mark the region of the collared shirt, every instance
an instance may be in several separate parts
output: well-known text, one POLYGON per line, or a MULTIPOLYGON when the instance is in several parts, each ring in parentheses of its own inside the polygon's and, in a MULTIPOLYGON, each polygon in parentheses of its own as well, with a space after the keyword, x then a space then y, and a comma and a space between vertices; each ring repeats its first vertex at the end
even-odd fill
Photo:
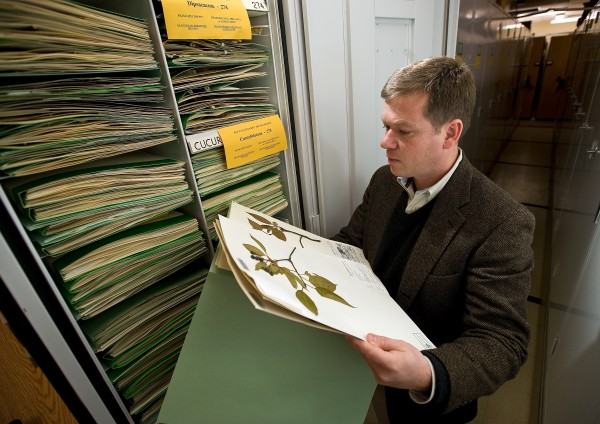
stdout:
POLYGON ((409 197, 405 211, 408 214, 412 213, 419 209, 435 198, 440 193, 455 171, 463 157, 462 151, 459 147, 459 155, 452 168, 444 175, 442 179, 430 187, 419 190, 415 192, 412 179, 411 177, 397 177, 397 180, 401 187, 407 192, 409 197))

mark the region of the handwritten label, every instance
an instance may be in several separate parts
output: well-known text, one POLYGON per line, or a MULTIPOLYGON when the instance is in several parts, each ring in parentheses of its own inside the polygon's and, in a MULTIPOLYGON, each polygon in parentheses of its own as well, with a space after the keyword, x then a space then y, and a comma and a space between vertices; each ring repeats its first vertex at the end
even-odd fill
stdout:
POLYGON ((241 0, 162 0, 163 9, 168 39, 252 39, 250 20, 245 7, 241 0))
POLYGON ((268 155, 279 152, 287 148, 287 142, 284 127, 278 115, 273 115, 268 117, 255 120, 219 129, 218 131, 224 146, 227 166, 229 168, 234 168, 259 159, 268 155))
POLYGON ((221 138, 217 130, 211 130, 200 133, 186 136, 186 140, 191 154, 197 153, 201 151, 208 150, 214 148, 219 147, 223 145, 221 138))

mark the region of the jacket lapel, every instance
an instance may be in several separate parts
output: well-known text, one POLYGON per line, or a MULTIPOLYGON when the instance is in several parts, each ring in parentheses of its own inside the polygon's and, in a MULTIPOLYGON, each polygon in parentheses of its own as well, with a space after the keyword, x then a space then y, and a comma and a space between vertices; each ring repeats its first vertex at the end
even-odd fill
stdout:
POLYGON ((440 258, 450 242, 463 224, 464 218, 459 208, 470 200, 470 186, 472 175, 472 167, 464 155, 462 160, 451 178, 439 194, 435 204, 425 225, 415 245, 405 268, 396 298, 400 306, 406 310, 412 304, 425 280, 440 258))

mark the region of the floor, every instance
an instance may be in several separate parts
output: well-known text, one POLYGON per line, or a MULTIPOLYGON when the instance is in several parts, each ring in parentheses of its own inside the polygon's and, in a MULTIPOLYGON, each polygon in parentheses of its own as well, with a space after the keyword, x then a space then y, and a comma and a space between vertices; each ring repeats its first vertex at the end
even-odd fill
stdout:
POLYGON ((553 132, 552 123, 541 121, 521 121, 505 149, 490 174, 490 178, 527 207, 536 217, 536 227, 533 244, 535 265, 532 274, 532 283, 528 306, 528 317, 531 328, 531 335, 529 347, 529 359, 520 371, 516 378, 506 383, 494 395, 480 399, 478 416, 473 422, 477 424, 496 424, 505 423, 520 424, 537 423, 540 392, 540 379, 542 339, 542 326, 545 321, 541 304, 544 297, 548 279, 549 255, 545 254, 549 241, 546 235, 551 233, 546 229, 549 222, 552 160, 553 150, 553 132))
MULTIPOLYGON (((507 382, 495 394, 480 399, 477 418, 472 423, 479 424, 526 424, 538 422, 538 410, 540 391, 539 379, 541 366, 540 354, 542 347, 540 326, 544 322, 543 311, 540 304, 544 296, 544 281, 548 281, 547 266, 545 251, 547 246, 546 229, 549 218, 551 173, 553 145, 551 124, 538 121, 521 121, 509 142, 491 171, 489 177, 527 207, 536 217, 536 229, 533 242, 535 265, 532 275, 532 285, 528 305, 528 317, 531 327, 531 335, 529 347, 529 358, 515 379, 507 382)), ((364 424, 388 424, 382 390, 378 387, 364 424)))

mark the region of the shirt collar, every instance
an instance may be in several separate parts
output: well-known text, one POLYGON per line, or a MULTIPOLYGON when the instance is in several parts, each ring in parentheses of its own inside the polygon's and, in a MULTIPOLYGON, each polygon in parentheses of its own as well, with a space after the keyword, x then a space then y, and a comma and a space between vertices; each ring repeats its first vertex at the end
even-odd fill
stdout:
POLYGON ((426 195, 427 201, 431 200, 436 196, 437 196, 447 183, 457 168, 463 157, 462 149, 459 148, 459 155, 453 166, 438 182, 431 186, 417 191, 415 192, 413 184, 412 177, 397 177, 397 180, 400 185, 409 195, 409 199, 413 199, 417 195, 426 195))

